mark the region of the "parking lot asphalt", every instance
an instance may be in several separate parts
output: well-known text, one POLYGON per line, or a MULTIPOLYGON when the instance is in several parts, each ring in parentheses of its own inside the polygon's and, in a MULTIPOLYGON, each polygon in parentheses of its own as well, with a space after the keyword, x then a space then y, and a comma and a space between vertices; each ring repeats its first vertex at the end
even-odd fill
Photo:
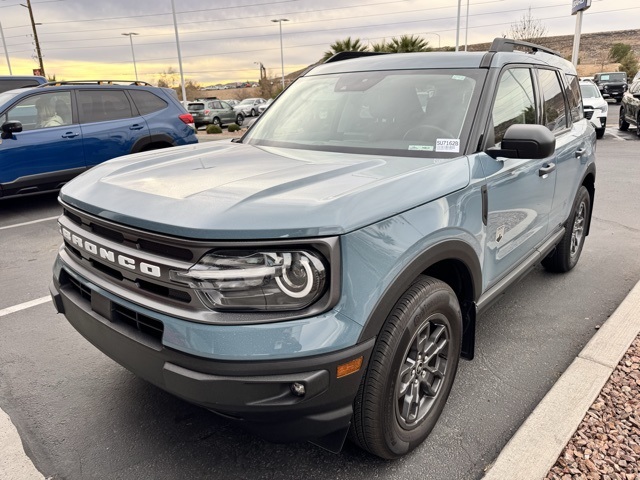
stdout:
MULTIPOLYGON (((598 143, 598 174, 592 232, 586 242, 581 261, 574 271, 564 276, 552 275, 539 268, 512 289, 478 321, 478 357, 472 362, 463 362, 443 417, 428 440, 413 453, 396 462, 383 462, 349 445, 337 456, 306 444, 272 445, 243 432, 238 426, 173 397, 141 381, 102 355, 77 334, 46 300, 52 265, 59 243, 55 219, 59 212, 54 195, 0 201, 0 244, 2 248, 0 296, 0 405, 11 421, 0 415, 0 479, 43 478, 299 478, 478 479, 564 372, 640 278, 640 231, 637 160, 640 143, 632 132, 622 133, 611 127, 598 143)), ((617 109, 611 104, 609 125, 614 126, 617 109)))

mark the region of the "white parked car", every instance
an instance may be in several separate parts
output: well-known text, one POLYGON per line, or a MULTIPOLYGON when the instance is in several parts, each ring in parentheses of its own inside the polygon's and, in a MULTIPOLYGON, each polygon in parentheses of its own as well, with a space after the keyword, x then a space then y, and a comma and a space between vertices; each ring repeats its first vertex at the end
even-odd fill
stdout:
POLYGON ((258 108, 261 104, 265 103, 265 99, 261 98, 248 98, 243 100, 237 105, 234 108, 235 111, 244 115, 245 117, 250 116, 256 116, 258 113, 258 108))
POLYGON ((593 81, 589 80, 580 81, 580 88, 583 99, 585 117, 594 125, 597 138, 602 138, 605 132, 608 109, 608 103, 602 96, 598 87, 593 81))

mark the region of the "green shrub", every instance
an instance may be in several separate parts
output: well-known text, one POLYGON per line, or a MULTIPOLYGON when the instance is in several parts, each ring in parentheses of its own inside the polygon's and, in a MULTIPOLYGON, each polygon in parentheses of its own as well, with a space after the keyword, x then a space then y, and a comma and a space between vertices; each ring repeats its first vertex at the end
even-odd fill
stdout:
POLYGON ((207 134, 217 134, 222 133, 222 130, 220 126, 211 124, 207 126, 206 131, 207 134))
POLYGON ((228 126, 228 132, 235 132, 241 130, 241 127, 238 125, 234 123, 233 123, 228 126))

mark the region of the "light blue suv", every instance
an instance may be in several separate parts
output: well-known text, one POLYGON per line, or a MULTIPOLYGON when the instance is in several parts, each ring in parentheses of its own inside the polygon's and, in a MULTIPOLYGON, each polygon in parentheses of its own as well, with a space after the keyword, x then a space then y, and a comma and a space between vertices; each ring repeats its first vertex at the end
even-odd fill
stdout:
POLYGON ((54 82, 31 88, 21 88, 0 93, 0 197, 40 192, 59 188, 67 181, 95 165, 116 157, 137 152, 197 142, 192 117, 181 105, 173 92, 167 89, 153 87, 143 82, 84 81, 80 82, 54 82))
POLYGON ((589 231, 595 188, 595 130, 584 116, 576 70, 558 54, 535 45, 496 38, 489 52, 389 54, 346 59, 361 54, 344 53, 305 73, 284 92, 238 142, 190 146, 120 158, 97 167, 62 189, 60 199, 65 211, 59 220, 63 242, 55 264, 51 290, 55 306, 83 336, 116 361, 164 390, 233 419, 274 442, 307 440, 339 452, 347 435, 365 450, 384 458, 398 458, 418 446, 433 429, 451 390, 460 357, 473 359, 477 314, 540 261, 550 271, 567 272, 576 266, 589 231))

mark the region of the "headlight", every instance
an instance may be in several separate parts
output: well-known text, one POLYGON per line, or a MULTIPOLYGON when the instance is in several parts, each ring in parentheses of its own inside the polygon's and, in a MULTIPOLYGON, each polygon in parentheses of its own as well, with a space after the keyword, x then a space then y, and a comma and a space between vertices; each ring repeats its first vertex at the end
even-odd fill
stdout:
POLYGON ((304 250, 292 251, 263 251, 243 252, 233 251, 223 252, 219 251, 208 253, 187 271, 171 270, 170 275, 171 280, 189 285, 206 307, 215 310, 252 310, 267 311, 297 310, 307 307, 320 298, 326 290, 327 278, 325 265, 319 254, 304 250))
POLYGON ((601 105, 594 109, 597 112, 604 113, 602 114, 607 114, 608 110, 608 104, 603 104, 605 105, 601 105))

